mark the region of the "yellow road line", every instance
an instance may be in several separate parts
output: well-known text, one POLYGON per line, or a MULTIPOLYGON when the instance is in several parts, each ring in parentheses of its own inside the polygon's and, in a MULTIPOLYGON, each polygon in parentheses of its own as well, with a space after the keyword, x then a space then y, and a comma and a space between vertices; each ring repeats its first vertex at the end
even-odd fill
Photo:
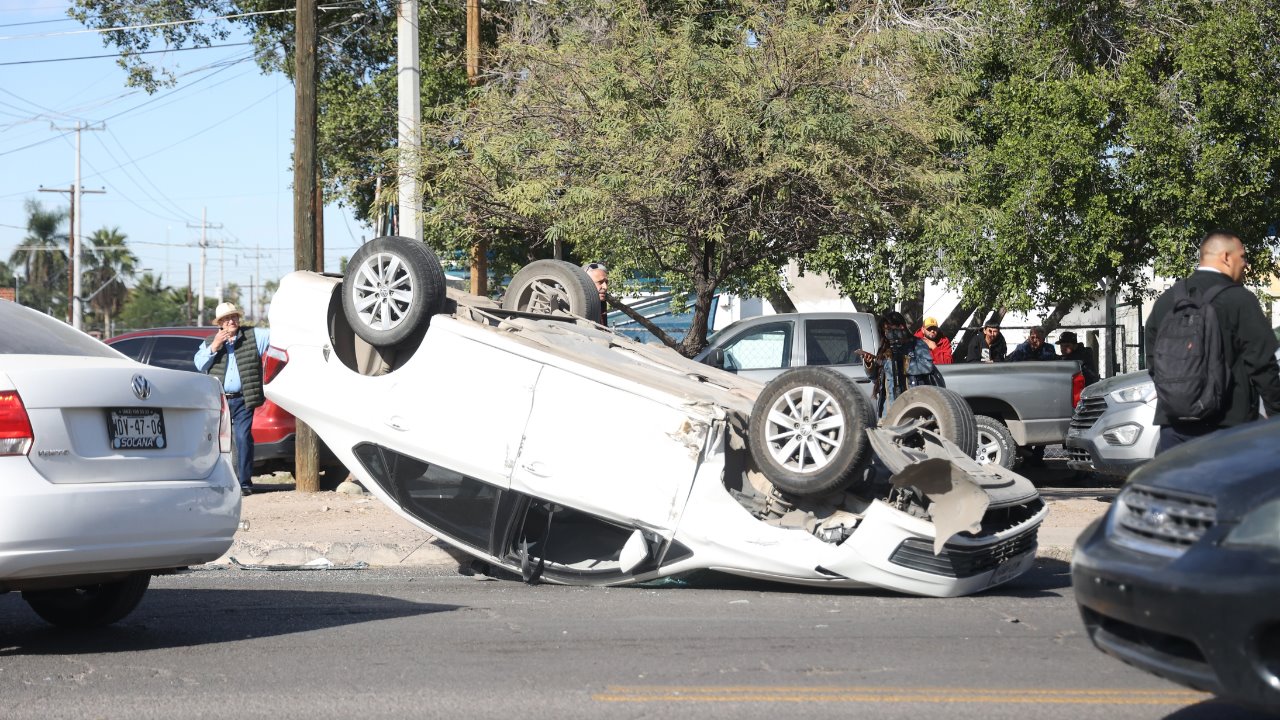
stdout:
POLYGON ((1212 695, 1186 690, 1093 689, 1056 689, 928 688, 894 687, 784 686, 721 686, 699 687, 664 686, 608 686, 605 692, 593 694, 592 699, 601 702, 694 702, 717 703, 731 702, 754 703, 764 702, 813 703, 962 703, 1136 705, 1185 705, 1209 699, 1212 695))

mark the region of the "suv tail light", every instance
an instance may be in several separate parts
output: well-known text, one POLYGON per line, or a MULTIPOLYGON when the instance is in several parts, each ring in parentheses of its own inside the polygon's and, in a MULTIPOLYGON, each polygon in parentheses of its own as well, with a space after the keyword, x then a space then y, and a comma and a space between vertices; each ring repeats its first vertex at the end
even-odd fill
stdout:
POLYGON ((220 453, 230 453, 232 448, 231 416, 230 418, 229 407, 225 395, 220 393, 219 448, 220 453))
POLYGON ((1076 373, 1072 379, 1072 404, 1071 406, 1073 409, 1078 405, 1081 394, 1086 385, 1085 378, 1082 373, 1076 373))
POLYGON ((263 385, 268 384, 283 370, 289 359, 286 351, 270 345, 264 354, 263 369, 263 385))
POLYGON ((17 391, 0 391, 0 456, 9 455, 27 455, 33 443, 33 433, 28 414, 17 391))

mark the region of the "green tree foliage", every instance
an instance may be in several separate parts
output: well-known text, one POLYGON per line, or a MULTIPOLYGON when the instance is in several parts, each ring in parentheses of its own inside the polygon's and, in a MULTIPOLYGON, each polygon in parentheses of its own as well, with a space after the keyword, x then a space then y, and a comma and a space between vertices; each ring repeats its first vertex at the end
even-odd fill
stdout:
POLYGON ((164 285, 159 278, 151 273, 143 273, 135 286, 129 291, 127 300, 118 318, 118 326, 122 328, 135 329, 184 325, 187 321, 185 292, 180 292, 164 285))
POLYGON ((947 175, 933 144, 955 130, 929 103, 954 28, 949 20, 907 3, 860 3, 692 2, 669 11, 598 0, 529 5, 499 42, 493 81, 444 115, 423 175, 430 179, 426 222, 432 238, 447 248, 464 249, 480 238, 507 256, 547 254, 556 241, 570 244, 579 259, 608 258, 615 267, 651 273, 676 290, 694 293, 692 329, 678 344, 687 355, 702 349, 713 294, 721 290, 765 293, 778 287, 779 269, 793 258, 806 257, 816 266, 844 271, 853 293, 887 293, 892 276, 854 271, 875 262, 886 268, 910 243, 904 231, 897 243, 885 242, 886 234, 908 222, 923 198, 943 195, 947 175))
POLYGON ((60 231, 68 216, 68 209, 45 210, 40 202, 29 198, 25 204, 27 234, 11 254, 9 262, 20 271, 22 282, 19 299, 22 304, 50 314, 55 317, 66 317, 67 304, 68 266, 67 243, 69 233, 60 231))
POLYGON ((86 296, 96 292, 89 302, 89 307, 101 316, 101 327, 107 335, 111 335, 112 319, 124 306, 128 292, 125 281, 132 278, 138 259, 126 245, 127 236, 116 227, 109 229, 105 227, 98 230, 90 237, 84 260, 84 285, 86 296))
POLYGON ((1029 309, 1094 295, 1104 281, 1129 288, 1145 287, 1144 271, 1180 276, 1190 269, 1198 239, 1212 226, 1236 227, 1253 251, 1253 269, 1263 276, 1271 272, 1280 184, 1280 59, 1275 52, 1275 38, 1280 36, 1280 7, 1262 0, 1223 3, 1212 0, 1095 1, 1054 3, 981 1, 989 25, 968 54, 966 82, 955 85, 958 115, 972 132, 947 149, 966 163, 965 195, 932 222, 930 237, 944 252, 943 266, 974 304, 1029 309))
MULTIPOLYGON (((321 163, 321 181, 327 196, 347 202, 360 220, 371 219, 377 177, 394 189, 396 160, 392 152, 397 136, 396 4, 370 0, 355 0, 321 8, 318 19, 317 155, 321 163)), ((130 72, 129 84, 152 91, 177 81, 171 70, 151 63, 156 56, 140 54, 156 48, 200 47, 231 39, 237 28, 252 37, 258 63, 264 72, 281 72, 292 78, 294 70, 295 23, 294 4, 273 0, 168 0, 164 2, 124 3, 117 0, 74 0, 70 14, 90 28, 127 28, 104 32, 103 41, 120 50, 119 64, 130 72), (135 26, 159 23, 182 23, 140 29, 135 26)), ((429 107, 460 95, 466 87, 465 67, 460 63, 465 39, 465 3, 423 0, 419 4, 419 35, 422 103, 429 107)), ((495 31, 492 12, 481 25, 486 42, 491 42, 495 31)))

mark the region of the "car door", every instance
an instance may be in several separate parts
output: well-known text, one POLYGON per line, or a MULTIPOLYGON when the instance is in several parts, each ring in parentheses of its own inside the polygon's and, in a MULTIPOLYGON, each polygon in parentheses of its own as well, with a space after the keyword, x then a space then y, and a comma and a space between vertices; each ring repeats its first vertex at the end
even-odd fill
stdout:
POLYGON ((761 382, 767 382, 791 366, 794 350, 795 321, 783 320, 751 326, 741 331, 722 346, 724 354, 724 369, 761 382))
POLYGON ((194 356, 203 340, 197 337, 181 336, 157 336, 151 350, 147 363, 154 366, 191 371, 197 371, 194 362, 194 356))
POLYGON ((652 529, 667 538, 671 537, 700 462, 703 439, 688 413, 637 392, 625 390, 555 366, 546 366, 539 377, 518 461, 512 472, 511 489, 631 526, 652 529))

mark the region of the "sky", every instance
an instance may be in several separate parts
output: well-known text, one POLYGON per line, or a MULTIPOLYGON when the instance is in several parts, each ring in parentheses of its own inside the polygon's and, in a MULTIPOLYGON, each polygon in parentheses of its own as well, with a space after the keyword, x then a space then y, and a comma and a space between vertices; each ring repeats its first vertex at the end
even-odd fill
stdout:
MULTIPOLYGON (((199 293, 202 218, 207 218, 204 284, 206 297, 216 298, 223 283, 237 283, 247 299, 249 286, 278 279, 293 268, 292 189, 293 84, 281 74, 264 75, 252 59, 247 45, 154 54, 148 59, 180 76, 177 85, 151 94, 125 86, 126 74, 116 63, 114 49, 65 14, 71 3, 61 0, 0 0, 0 260, 8 261, 27 233, 25 202, 32 198, 48 209, 70 207, 69 193, 40 190, 73 187, 76 173, 76 123, 94 129, 80 132, 83 235, 105 228, 118 228, 143 267, 176 289, 190 286, 199 293)), ((325 208, 325 271, 335 271, 372 232, 342 208, 332 205, 325 208)), ((84 286, 85 296, 97 289, 84 286)))

